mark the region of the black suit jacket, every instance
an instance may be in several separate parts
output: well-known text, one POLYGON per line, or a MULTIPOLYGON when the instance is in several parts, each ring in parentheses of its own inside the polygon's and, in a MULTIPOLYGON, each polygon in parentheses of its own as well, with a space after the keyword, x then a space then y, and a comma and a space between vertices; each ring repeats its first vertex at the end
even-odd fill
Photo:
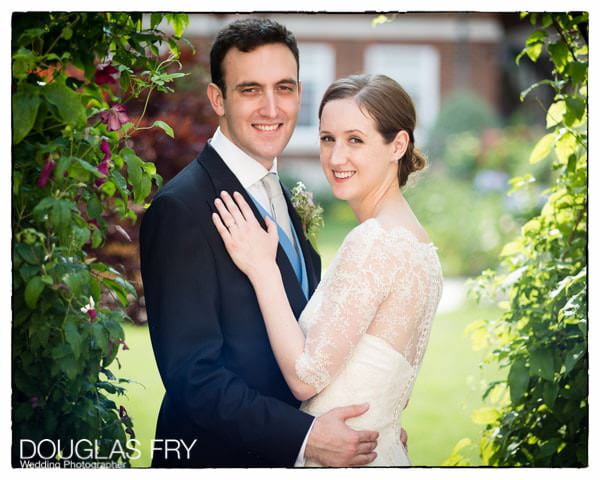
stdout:
MULTIPOLYGON (((157 363, 166 392, 159 412, 156 439, 184 439, 188 446, 196 439, 189 460, 181 448, 181 459, 171 450, 165 460, 164 442, 157 442, 152 465, 171 467, 230 466, 292 466, 314 417, 297 410, 300 404, 292 395, 276 363, 254 291, 248 279, 232 262, 211 220, 214 200, 222 190, 242 192, 264 228, 264 222, 242 186, 213 148, 207 145, 201 154, 166 185, 156 196, 143 218, 140 235, 141 268, 150 334, 157 363)), ((306 301, 287 256, 279 246, 277 260, 292 309, 298 319, 306 301)), ((306 263, 310 295, 320 280, 320 259, 303 234, 300 220, 286 197, 291 219, 297 232, 306 263)))

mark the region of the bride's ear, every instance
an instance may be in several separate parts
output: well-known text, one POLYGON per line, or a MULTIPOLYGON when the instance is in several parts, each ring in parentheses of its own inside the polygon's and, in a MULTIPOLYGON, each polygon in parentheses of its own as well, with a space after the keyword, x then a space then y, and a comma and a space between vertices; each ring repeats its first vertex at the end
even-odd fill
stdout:
POLYGON ((217 115, 221 117, 225 114, 224 103, 223 95, 221 89, 216 84, 211 82, 207 87, 207 96, 212 108, 217 115))
POLYGON ((395 137, 392 142, 393 146, 392 156, 394 161, 398 162, 397 161, 403 157, 409 145, 410 139, 408 132, 404 130, 400 130, 395 137))

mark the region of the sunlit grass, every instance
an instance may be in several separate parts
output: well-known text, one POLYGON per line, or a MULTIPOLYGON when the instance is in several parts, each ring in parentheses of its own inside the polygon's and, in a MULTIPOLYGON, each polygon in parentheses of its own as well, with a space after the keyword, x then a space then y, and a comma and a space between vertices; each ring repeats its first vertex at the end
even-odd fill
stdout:
MULTIPOLYGON (((483 354, 472 350, 470 341, 464 334, 465 327, 473 321, 486 318, 495 318, 499 313, 496 309, 489 307, 482 307, 467 301, 461 308, 447 313, 439 314, 434 321, 429 344, 410 402, 403 415, 403 422, 409 436, 409 455, 413 464, 432 466, 441 465, 450 455, 454 446, 461 438, 469 437, 476 445, 480 437, 481 427, 472 422, 470 418, 473 411, 483 405, 482 396, 489 381, 496 379, 497 371, 479 367, 483 354)), ((463 452, 473 465, 478 465, 480 461, 474 447, 463 452)))

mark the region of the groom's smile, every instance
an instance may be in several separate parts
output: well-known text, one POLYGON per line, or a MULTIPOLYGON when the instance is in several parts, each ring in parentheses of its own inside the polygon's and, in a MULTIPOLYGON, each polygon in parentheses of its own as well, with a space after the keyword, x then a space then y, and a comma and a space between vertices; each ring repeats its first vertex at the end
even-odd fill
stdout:
POLYGON ((228 51, 223 61, 225 92, 221 92, 212 83, 208 91, 213 107, 220 118, 219 124, 224 135, 249 155, 269 169, 274 158, 282 152, 293 133, 300 105, 300 85, 298 81, 298 68, 294 55, 286 45, 277 43, 260 46, 248 52, 243 52, 235 48, 228 51))

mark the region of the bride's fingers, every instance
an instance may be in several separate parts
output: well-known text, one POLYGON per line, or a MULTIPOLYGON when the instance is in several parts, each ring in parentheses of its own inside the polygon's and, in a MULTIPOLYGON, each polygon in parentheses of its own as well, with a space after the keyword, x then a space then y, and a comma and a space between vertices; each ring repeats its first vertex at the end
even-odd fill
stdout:
POLYGON ((217 210, 223 223, 227 229, 231 229, 236 223, 235 219, 230 213, 223 201, 221 199, 217 198, 214 203, 217 210))
POLYGON ((218 213, 212 213, 212 219, 214 224, 218 232, 226 245, 231 238, 231 234, 227 228, 224 224, 221 218, 218 213))
POLYGON ((253 212, 248 204, 244 198, 239 192, 235 191, 233 194, 233 197, 246 221, 252 222, 253 220, 256 221, 256 217, 255 217, 253 212))
POLYGON ((271 236, 275 237, 276 240, 278 240, 278 232, 276 223, 273 221, 267 216, 265 216, 264 219, 267 229, 268 234, 271 236))
POLYGON ((246 221, 237 205, 231 196, 228 192, 222 191, 221 194, 221 198, 227 207, 227 209, 234 219, 238 225, 241 225, 246 221))

